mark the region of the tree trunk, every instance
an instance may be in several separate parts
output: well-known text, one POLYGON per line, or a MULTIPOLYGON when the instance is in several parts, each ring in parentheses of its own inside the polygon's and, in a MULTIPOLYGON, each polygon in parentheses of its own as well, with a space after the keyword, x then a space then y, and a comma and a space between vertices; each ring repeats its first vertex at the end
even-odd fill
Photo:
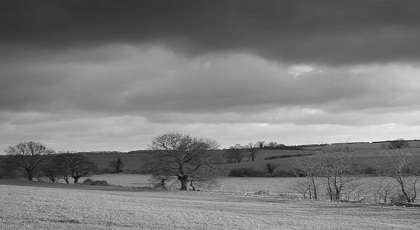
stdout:
POLYGON ((182 176, 178 176, 178 181, 179 179, 181 183, 181 187, 180 190, 185 191, 187 191, 188 177, 189 176, 185 176, 186 175, 182 176))
POLYGON ((73 177, 75 185, 76 184, 77 184, 80 178, 81 177, 76 176, 74 177, 73 177))
POLYGON ((314 198, 316 200, 318 200, 317 190, 315 180, 312 176, 311 179, 313 188, 314 198))
POLYGON ((33 181, 33 179, 34 175, 33 170, 29 169, 26 169, 28 176, 28 181, 33 181))

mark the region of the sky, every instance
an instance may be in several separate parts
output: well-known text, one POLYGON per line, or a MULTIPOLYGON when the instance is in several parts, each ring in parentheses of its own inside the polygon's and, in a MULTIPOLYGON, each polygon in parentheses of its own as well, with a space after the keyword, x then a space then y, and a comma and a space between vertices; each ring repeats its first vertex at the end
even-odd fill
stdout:
POLYGON ((406 139, 419 139, 420 133, 420 1, 373 0, 369 1, 284 0, 280 1, 196 0, 111 1, 107 0, 59 0, 30 1, 0 0, 0 150, 24 141, 36 141, 57 151, 124 151, 147 149, 154 137, 169 132, 177 132, 218 141, 221 148, 258 141, 274 142, 291 145, 406 139))

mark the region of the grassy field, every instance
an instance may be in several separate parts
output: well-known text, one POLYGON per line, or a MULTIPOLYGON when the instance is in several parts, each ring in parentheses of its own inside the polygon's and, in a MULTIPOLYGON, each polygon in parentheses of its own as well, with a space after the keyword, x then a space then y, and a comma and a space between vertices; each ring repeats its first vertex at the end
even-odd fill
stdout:
POLYGON ((420 212, 418 208, 408 208, 345 203, 338 203, 317 201, 317 202, 268 198, 236 196, 201 192, 157 192, 130 190, 115 190, 98 186, 98 190, 87 190, 85 186, 68 185, 64 184, 16 182, 16 184, 0 185, 0 229, 10 230, 19 229, 169 229, 420 229, 418 219, 420 212), (21 185, 36 185, 36 187, 21 185))

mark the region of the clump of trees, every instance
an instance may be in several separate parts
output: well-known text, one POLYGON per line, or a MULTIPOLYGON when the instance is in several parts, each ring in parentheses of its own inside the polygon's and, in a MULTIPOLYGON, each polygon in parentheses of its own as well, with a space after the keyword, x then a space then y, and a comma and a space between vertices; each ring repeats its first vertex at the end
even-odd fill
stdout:
POLYGON ((355 170, 352 161, 352 152, 347 148, 339 148, 330 152, 323 152, 304 158, 297 158, 297 167, 304 172, 305 177, 295 183, 292 188, 302 194, 305 198, 307 195, 309 199, 319 199, 319 189, 321 186, 325 188, 325 193, 331 201, 338 201, 342 199, 343 191, 352 186, 354 181, 358 179, 356 176, 357 170, 355 170))
POLYGON ((240 163, 244 157, 244 151, 245 153, 243 146, 239 145, 241 144, 236 144, 236 145, 229 147, 230 148, 226 150, 223 155, 227 163, 240 163))
MULTIPOLYGON (((79 179, 97 170, 96 165, 88 159, 87 155, 80 153, 62 152, 58 154, 40 143, 29 141, 20 143, 14 146, 9 146, 5 151, 8 155, 3 159, 2 164, 7 164, 7 167, 2 167, 2 171, 7 171, 8 174, 14 174, 15 171, 20 171, 24 173, 26 178, 30 181, 33 181, 34 177, 46 176, 51 182, 56 182, 58 178, 62 178, 69 184, 69 177, 73 178, 74 183, 78 183, 79 179)), ((4 176, 7 173, 3 173, 4 176)))
POLYGON ((385 150, 388 149, 401 149, 410 148, 410 146, 409 141, 407 141, 403 139, 398 139, 396 140, 395 140, 387 142, 381 144, 380 147, 385 150))
POLYGON ((238 163, 242 162, 243 158, 246 156, 248 157, 248 161, 255 161, 258 151, 264 148, 264 141, 259 141, 255 143, 249 143, 246 145, 235 144, 235 145, 228 148, 223 155, 227 163, 238 163))
POLYGON ((213 153, 213 151, 217 149, 219 145, 216 141, 209 139, 193 137, 179 133, 166 133, 164 134, 153 138, 150 148, 151 150, 155 151, 153 159, 144 165, 148 172, 152 174, 157 187, 165 189, 167 181, 174 178, 180 182, 180 190, 187 190, 188 186, 193 190, 212 183, 216 178, 218 174, 218 166, 223 162, 219 155, 213 153))
POLYGON ((358 171, 355 167, 352 161, 352 152, 347 148, 341 148, 330 152, 320 152, 311 156, 297 158, 297 167, 304 172, 304 177, 294 183, 291 189, 302 194, 303 198, 316 199, 327 198, 332 201, 350 200, 359 201, 369 199, 373 202, 378 203, 392 203, 396 204, 403 203, 410 204, 415 202, 419 188, 420 174, 420 158, 412 154, 411 150, 398 148, 385 150, 384 155, 375 166, 366 168, 365 170, 358 171), (375 183, 363 181, 363 177, 359 177, 359 173, 382 175, 375 183))
POLYGON ((54 156, 53 162, 55 162, 55 167, 57 167, 59 172, 67 184, 69 182, 68 180, 69 176, 73 178, 74 183, 78 183, 80 178, 88 175, 93 172, 97 170, 95 163, 91 162, 85 154, 79 153, 65 152, 60 153, 54 156))
POLYGON ((277 150, 303 150, 303 148, 298 146, 289 146, 275 142, 271 141, 266 144, 262 144, 264 145, 260 148, 266 149, 277 150))

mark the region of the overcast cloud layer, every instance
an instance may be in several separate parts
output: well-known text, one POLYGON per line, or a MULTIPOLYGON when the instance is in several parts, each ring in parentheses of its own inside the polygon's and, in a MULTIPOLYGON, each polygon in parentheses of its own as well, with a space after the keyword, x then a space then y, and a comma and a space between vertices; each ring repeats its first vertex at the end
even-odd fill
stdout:
POLYGON ((0 148, 27 140, 39 141, 56 150, 115 150, 124 151, 147 148, 152 137, 170 131, 176 131, 217 140, 225 147, 263 140, 289 144, 301 144, 343 141, 369 141, 401 138, 416 139, 420 130, 420 45, 420 2, 413 1, 145 1, 0 1, 0 148))

